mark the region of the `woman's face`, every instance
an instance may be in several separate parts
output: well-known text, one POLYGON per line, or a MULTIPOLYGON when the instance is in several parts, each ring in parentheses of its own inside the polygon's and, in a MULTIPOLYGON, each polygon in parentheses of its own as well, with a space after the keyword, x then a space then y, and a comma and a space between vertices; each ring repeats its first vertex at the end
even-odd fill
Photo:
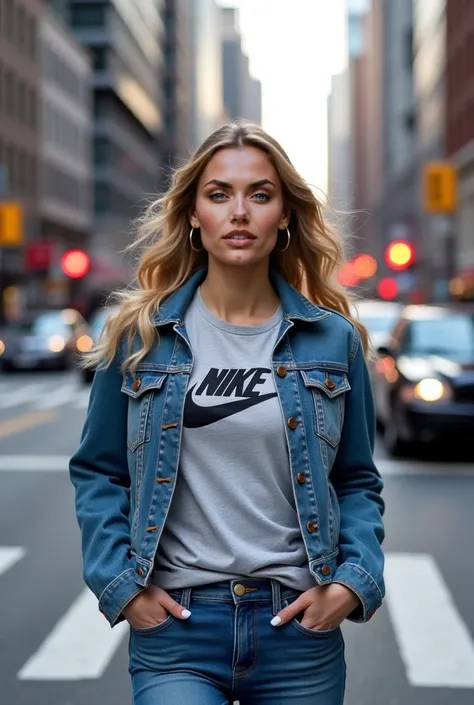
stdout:
MULTIPOLYGON (((240 148, 225 148, 216 153, 205 168, 198 182, 195 208, 190 218, 192 227, 200 229, 202 244, 210 257, 222 264, 235 265, 251 265, 268 258, 277 241, 278 229, 286 229, 289 220, 284 207, 281 181, 272 163, 265 153, 254 147, 247 146, 240 148)), ((194 247, 200 246, 198 237, 194 236, 194 247)))

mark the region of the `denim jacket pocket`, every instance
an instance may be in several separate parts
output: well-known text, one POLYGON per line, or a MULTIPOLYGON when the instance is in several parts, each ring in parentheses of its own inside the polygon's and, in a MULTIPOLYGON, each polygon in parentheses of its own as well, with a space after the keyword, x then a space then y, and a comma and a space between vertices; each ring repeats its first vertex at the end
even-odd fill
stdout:
POLYGON ((316 433, 335 449, 339 443, 344 417, 345 393, 351 389, 346 372, 338 370, 321 369, 301 370, 305 385, 312 393, 316 423, 316 433))
POLYGON ((121 391, 129 396, 127 435, 127 446, 129 450, 133 452, 142 444, 150 440, 151 432, 151 426, 148 422, 150 410, 152 403, 154 394, 158 393, 162 388, 167 375, 162 373, 150 372, 139 372, 134 374, 128 372, 124 377, 121 391))

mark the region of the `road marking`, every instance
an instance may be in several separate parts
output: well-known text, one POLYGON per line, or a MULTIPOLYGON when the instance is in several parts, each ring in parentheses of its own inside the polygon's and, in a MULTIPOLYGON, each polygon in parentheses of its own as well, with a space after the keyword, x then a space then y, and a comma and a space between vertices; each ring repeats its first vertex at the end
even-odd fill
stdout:
POLYGON ((112 629, 104 617, 98 610, 96 597, 86 588, 56 625, 37 651, 26 663, 18 673, 20 680, 40 680, 73 681, 87 679, 95 679, 101 677, 129 629, 127 621, 120 623, 112 629))
POLYGON ((68 471, 70 456, 56 455, 42 455, 41 454, 28 456, 16 455, 6 455, 0 456, 0 472, 15 472, 19 471, 32 472, 40 471, 41 472, 63 472, 68 471))
POLYGON ((44 383, 32 383, 34 384, 29 384, 19 387, 15 387, 13 391, 7 391, 3 392, 0 398, 0 409, 5 409, 10 408, 35 400, 38 396, 42 395, 47 385, 44 383))
POLYGON ((424 554, 388 553, 386 557, 385 577, 387 588, 387 605, 403 661, 406 667, 408 682, 414 686, 431 687, 474 688, 474 642, 454 603, 452 596, 432 556, 424 554))
POLYGON ((37 411, 24 414, 20 416, 0 422, 0 439, 8 437, 17 433, 42 425, 51 421, 58 415, 54 412, 50 411, 37 411))
POLYGON ((21 560, 26 554, 26 552, 23 548, 19 547, 0 547, 0 575, 1 575, 11 568, 14 564, 21 560))
MULTIPOLYGON (((446 466, 434 464, 413 463, 406 461, 395 461, 384 459, 376 460, 376 464, 382 476, 407 476, 416 474, 438 476, 474 476, 474 467, 457 464, 446 466)), ((0 455, 0 472, 19 471, 68 471, 70 456, 58 455, 0 455)))
POLYGON ((382 476, 404 476, 415 475, 448 476, 470 476, 474 475, 474 464, 454 463, 450 464, 434 463, 430 461, 419 461, 383 459, 376 459, 375 463, 382 476))
POLYGON ((49 409, 63 405, 73 401, 75 394, 79 391, 77 385, 71 382, 49 392, 42 398, 37 400, 33 403, 33 407, 39 409, 49 409))

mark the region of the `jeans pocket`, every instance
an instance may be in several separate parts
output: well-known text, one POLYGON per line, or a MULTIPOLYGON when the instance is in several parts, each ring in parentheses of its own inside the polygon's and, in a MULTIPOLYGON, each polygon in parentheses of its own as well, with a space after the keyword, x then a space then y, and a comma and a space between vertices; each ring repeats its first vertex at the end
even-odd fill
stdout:
MULTIPOLYGON (((134 634, 139 635, 153 635, 163 631, 173 623, 177 620, 173 615, 170 614, 161 622, 157 624, 150 627, 140 628, 136 628, 131 625, 130 626, 134 634)), ((173 592, 169 592, 173 599, 181 604, 182 604, 181 600, 182 592, 178 593, 173 592)))
MULTIPOLYGON (((339 632, 340 628, 339 626, 335 628, 325 630, 321 630, 311 629, 301 624, 301 619, 304 613, 302 613, 293 618, 290 623, 293 628, 297 631, 307 636, 314 638, 322 638, 329 637, 339 632)), ((282 607, 287 607, 295 600, 289 599, 283 599, 282 602, 282 607)))

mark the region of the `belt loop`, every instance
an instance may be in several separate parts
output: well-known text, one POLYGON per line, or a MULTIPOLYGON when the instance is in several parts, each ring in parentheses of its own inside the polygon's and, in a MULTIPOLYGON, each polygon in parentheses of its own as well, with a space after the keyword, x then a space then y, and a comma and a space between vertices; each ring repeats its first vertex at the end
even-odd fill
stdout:
POLYGON ((186 587, 188 588, 184 588, 182 593, 181 600, 181 604, 185 609, 189 609, 191 599, 192 587, 186 587))
POLYGON ((277 614, 281 609, 281 594, 280 585, 279 581, 275 580, 276 579, 271 579, 272 597, 272 602, 273 614, 277 614))

